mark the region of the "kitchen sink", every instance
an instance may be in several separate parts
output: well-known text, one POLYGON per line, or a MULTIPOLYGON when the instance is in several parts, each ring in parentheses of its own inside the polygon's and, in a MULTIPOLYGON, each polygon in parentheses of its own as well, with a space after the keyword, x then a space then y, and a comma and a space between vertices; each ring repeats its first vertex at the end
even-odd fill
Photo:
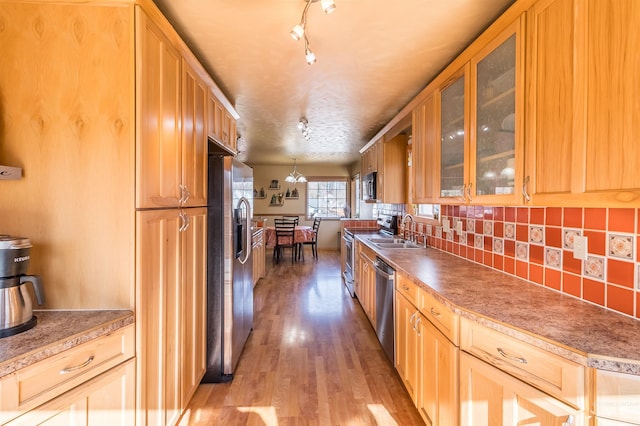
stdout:
POLYGON ((400 238, 388 237, 373 237, 375 238, 370 238, 369 241, 373 243, 403 243, 406 241, 400 238))
POLYGON ((384 242, 376 243, 374 244, 380 248, 391 249, 405 249, 422 248, 424 247, 418 244, 406 241, 404 242, 384 242))

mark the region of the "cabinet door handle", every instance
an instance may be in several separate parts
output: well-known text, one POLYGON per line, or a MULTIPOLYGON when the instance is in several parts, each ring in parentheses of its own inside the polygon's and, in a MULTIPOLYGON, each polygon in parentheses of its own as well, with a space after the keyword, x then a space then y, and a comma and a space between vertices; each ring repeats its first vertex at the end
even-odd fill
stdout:
POLYGON ((467 202, 466 193, 466 184, 463 184, 462 189, 462 193, 461 197, 462 199, 465 203, 467 202))
POLYGON ((521 357, 519 357, 507 354, 504 350, 498 347, 497 350, 500 355, 507 359, 518 362, 523 364, 527 364, 528 362, 525 358, 521 357))
POLYGON ((419 324, 421 320, 420 316, 418 316, 414 329, 415 329, 418 336, 419 338, 421 335, 419 327, 419 324))
POLYGON ((415 311, 417 312, 414 312, 414 314, 412 314, 409 320, 410 324, 415 331, 415 325, 413 324, 413 320, 416 315, 419 312, 415 311))
POLYGON ((565 421, 565 422, 562 423, 562 426, 569 426, 574 425, 575 417, 571 415, 568 415, 565 421))
POLYGON ((526 176, 526 177, 524 180, 522 188, 522 194, 524 198, 525 201, 528 202, 532 199, 531 198, 527 191, 527 186, 530 180, 530 176, 526 176))
POLYGON ((442 315, 432 307, 431 309, 430 307, 430 312, 434 317, 438 318, 442 315))
POLYGON ((473 199, 471 193, 472 187, 472 183, 469 183, 467 187, 467 197, 469 202, 473 202, 473 199))
POLYGON ((60 370, 59 374, 62 375, 66 374, 82 369, 86 367, 91 363, 92 363, 96 356, 92 355, 83 363, 75 366, 65 368, 61 370, 60 370))

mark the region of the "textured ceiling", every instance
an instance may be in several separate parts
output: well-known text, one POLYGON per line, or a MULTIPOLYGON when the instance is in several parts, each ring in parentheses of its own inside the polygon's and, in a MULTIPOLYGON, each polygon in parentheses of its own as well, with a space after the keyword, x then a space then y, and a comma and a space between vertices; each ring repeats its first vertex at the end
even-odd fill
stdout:
POLYGON ((309 66, 304 59, 304 41, 294 41, 288 33, 300 19, 306 0, 154 0, 204 65, 235 107, 240 116, 238 124, 240 160, 253 164, 289 164, 295 156, 298 164, 327 163, 346 165, 360 158, 358 151, 414 97, 445 66, 485 28, 511 4, 513 0, 336 0, 336 11, 326 16, 317 2, 310 5, 307 22, 311 50, 317 55, 317 62, 309 66), (302 115, 309 120, 310 140, 305 140, 296 125, 302 115))

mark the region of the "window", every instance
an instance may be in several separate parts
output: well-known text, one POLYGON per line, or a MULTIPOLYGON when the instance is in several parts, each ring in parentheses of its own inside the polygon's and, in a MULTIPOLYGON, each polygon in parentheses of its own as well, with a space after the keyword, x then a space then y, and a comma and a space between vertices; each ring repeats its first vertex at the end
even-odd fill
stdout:
POLYGON ((311 219, 316 217, 327 218, 337 218, 348 217, 348 183, 347 178, 308 178, 307 189, 307 218, 311 219))

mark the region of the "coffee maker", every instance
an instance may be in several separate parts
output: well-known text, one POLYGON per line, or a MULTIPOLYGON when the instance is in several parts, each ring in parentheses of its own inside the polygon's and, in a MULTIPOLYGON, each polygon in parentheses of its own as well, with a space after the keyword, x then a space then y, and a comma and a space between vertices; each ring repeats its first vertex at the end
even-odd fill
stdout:
POLYGON ((38 305, 44 304, 44 295, 39 277, 25 274, 29 265, 31 244, 28 238, 0 235, 0 338, 14 335, 32 328, 36 323, 36 318, 33 314, 33 304, 32 297, 27 288, 28 283, 32 283, 38 305))

